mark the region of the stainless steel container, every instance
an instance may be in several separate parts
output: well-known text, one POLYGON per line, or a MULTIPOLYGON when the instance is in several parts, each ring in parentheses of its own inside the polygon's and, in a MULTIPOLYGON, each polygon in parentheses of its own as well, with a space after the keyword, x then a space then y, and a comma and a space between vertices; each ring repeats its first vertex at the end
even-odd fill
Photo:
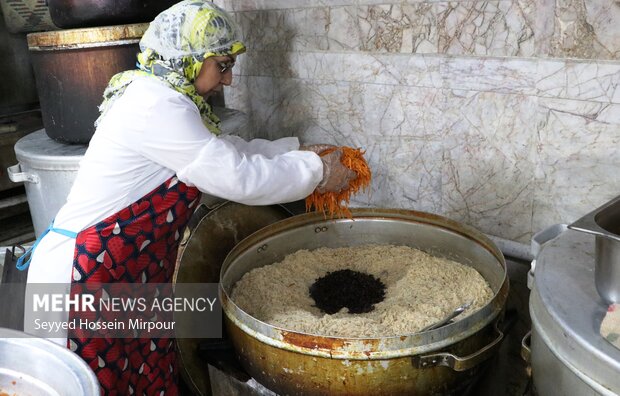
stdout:
POLYGON ((98 380, 89 366, 80 358, 69 350, 47 340, 29 337, 24 333, 0 327, 0 394, 16 395, 45 396, 77 395, 84 396, 98 396, 100 393, 98 380))
POLYGON ((538 241, 536 245, 543 245, 537 257, 533 278, 533 286, 530 298, 530 313, 532 324, 530 360, 534 385, 540 396, 568 395, 580 396, 603 395, 608 396, 620 394, 620 351, 604 339, 598 332, 608 306, 598 295, 595 284, 595 243, 588 235, 561 227, 553 226, 556 231, 547 233, 547 241, 538 241))
POLYGON ((572 229, 595 235, 595 283, 599 294, 607 303, 620 302, 620 196, 619 196, 583 217, 568 227, 572 229))
POLYGON ((18 164, 12 166, 7 169, 9 177, 13 182, 24 182, 28 202, 36 236, 40 235, 47 227, 65 202, 77 174, 79 163, 86 151, 87 145, 69 145, 60 143, 48 137, 43 128, 20 139, 15 145, 15 153, 18 164))
POLYGON ((467 387, 486 361, 495 354, 503 337, 496 325, 503 311, 509 287, 504 258, 492 242, 478 231, 440 216, 414 211, 386 209, 353 209, 353 219, 330 220, 316 213, 295 216, 268 226, 251 235, 235 246, 221 266, 220 295, 228 332, 244 368, 263 385, 279 394, 296 395, 393 395, 407 394, 424 395, 451 394, 467 387), (320 336, 282 329, 260 321, 243 311, 230 297, 234 284, 249 270, 280 261, 287 255, 301 249, 331 248, 360 245, 370 243, 386 243, 410 246, 472 266, 482 274, 494 292, 494 296, 488 304, 468 317, 440 328, 420 333, 371 338, 353 338, 320 336))

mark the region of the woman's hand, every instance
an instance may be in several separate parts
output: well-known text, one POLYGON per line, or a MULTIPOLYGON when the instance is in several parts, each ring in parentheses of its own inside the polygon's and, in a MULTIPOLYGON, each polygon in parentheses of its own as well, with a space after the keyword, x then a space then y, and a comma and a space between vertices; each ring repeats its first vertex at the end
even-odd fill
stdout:
POLYGON ((320 157, 323 162, 323 179, 317 187, 317 191, 322 194, 329 192, 339 192, 348 187, 349 183, 357 177, 357 174, 352 170, 343 165, 341 161, 342 154, 342 150, 339 149, 320 157))

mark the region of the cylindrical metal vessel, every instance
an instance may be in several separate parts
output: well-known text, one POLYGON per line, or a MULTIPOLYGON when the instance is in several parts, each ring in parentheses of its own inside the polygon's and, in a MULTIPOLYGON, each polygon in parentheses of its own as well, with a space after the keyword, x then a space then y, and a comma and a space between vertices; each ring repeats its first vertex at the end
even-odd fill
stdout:
POLYGON ((593 239, 584 233, 567 230, 545 245, 537 256, 534 274, 534 285, 530 297, 530 314, 532 322, 531 351, 530 355, 533 381, 538 394, 542 396, 550 395, 583 396, 601 395, 610 396, 620 394, 620 351, 600 335, 600 325, 607 311, 608 304, 601 299, 596 289, 594 277, 595 260, 594 253, 595 249, 593 239))
POLYGON ((78 171, 79 163, 87 149, 87 145, 68 145, 57 142, 49 138, 43 129, 21 138, 15 145, 15 153, 18 164, 8 168, 9 178, 14 182, 24 182, 28 202, 36 236, 40 235, 49 225, 51 221, 65 202, 78 171))
POLYGON ((73 28, 80 28, 111 25, 128 24, 152 21, 160 12, 168 8, 180 0, 125 0, 121 1, 115 0, 47 0, 52 21, 57 26, 64 29, 73 28))
POLYGON ((100 394, 98 381, 93 371, 83 360, 69 350, 47 340, 29 336, 21 332, 0 327, 0 394, 7 395, 51 396, 66 395, 96 396, 100 394))
POLYGON ((569 226, 569 228, 595 235, 595 283, 600 296, 608 303, 620 302, 620 196, 619 196, 588 214, 569 226))
POLYGON ((265 227, 242 241, 228 255, 222 267, 220 283, 220 296, 230 337, 245 369, 263 385, 279 394, 296 395, 386 395, 407 394, 424 395, 447 394, 461 390, 468 386, 487 360, 496 352, 503 335, 496 325, 503 311, 508 291, 508 282, 504 257, 490 240, 478 231, 437 215, 404 210, 382 209, 353 209, 353 219, 330 220, 317 213, 296 216, 265 227), (261 322, 238 307, 230 297, 234 284, 249 270, 280 261, 287 255, 301 249, 331 248, 369 244, 384 243, 410 246, 472 266, 485 278, 494 292, 492 300, 480 310, 454 323, 426 332, 396 336, 369 338, 326 337, 286 330, 261 322))
POLYGON ((95 130, 94 123, 99 115, 98 107, 103 99, 103 93, 111 77, 118 72, 135 69, 136 56, 139 51, 138 43, 149 24, 134 24, 85 29, 66 30, 29 34, 27 38, 46 132, 52 138, 61 142, 87 144, 95 130))

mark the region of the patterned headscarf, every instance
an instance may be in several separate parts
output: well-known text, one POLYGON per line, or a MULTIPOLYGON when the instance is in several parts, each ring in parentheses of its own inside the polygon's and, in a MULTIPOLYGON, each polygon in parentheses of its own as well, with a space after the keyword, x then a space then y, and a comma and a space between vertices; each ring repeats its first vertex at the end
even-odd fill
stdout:
POLYGON ((141 51, 138 55, 137 70, 126 71, 113 76, 104 92, 104 100, 99 108, 101 115, 94 125, 97 125, 115 100, 123 94, 127 86, 137 78, 147 77, 156 78, 166 83, 179 92, 187 96, 195 103, 199 110, 205 125, 212 133, 219 134, 219 120, 202 96, 197 93, 193 84, 199 73, 205 59, 214 56, 236 55, 245 52, 245 46, 239 39, 239 31, 233 19, 223 10, 209 1, 197 0, 186 0, 178 3, 158 15, 146 31, 140 42, 141 51))

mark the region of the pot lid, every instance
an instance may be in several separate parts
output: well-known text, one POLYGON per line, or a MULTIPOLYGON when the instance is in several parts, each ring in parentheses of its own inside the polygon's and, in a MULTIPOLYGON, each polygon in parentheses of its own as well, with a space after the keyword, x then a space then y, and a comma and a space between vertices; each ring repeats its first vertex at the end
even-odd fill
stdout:
POLYGON ((620 351, 603 338, 599 333, 600 325, 607 311, 607 305, 600 297, 596 289, 594 277, 595 259, 595 236, 572 230, 567 230, 543 248, 536 259, 535 284, 530 300, 530 311, 533 324, 548 345, 560 359, 587 376, 611 390, 620 394, 620 351))
POLYGON ((16 159, 21 163, 31 168, 49 170, 78 170, 79 162, 83 157, 88 145, 73 145, 60 143, 48 137, 43 128, 37 131, 27 135, 17 141, 14 148, 16 155, 16 159))
MULTIPOLYGON (((243 239, 258 230, 268 225, 289 217, 294 213, 280 205, 264 206, 248 206, 232 202, 214 203, 212 209, 203 204, 197 209, 192 218, 179 248, 174 279, 174 283, 215 283, 219 281, 221 265, 230 250, 243 239)), ((205 359, 197 353, 201 343, 211 341, 199 339, 177 339, 177 345, 181 368, 181 372, 187 383, 197 395, 211 395, 207 366, 205 359)), ((216 343, 220 340, 210 340, 216 343)))
POLYGON ((60 49, 74 49, 114 45, 119 45, 137 43, 149 26, 148 22, 140 24, 131 24, 89 28, 60 30, 28 34, 27 39, 29 50, 34 51, 38 51, 60 49))

